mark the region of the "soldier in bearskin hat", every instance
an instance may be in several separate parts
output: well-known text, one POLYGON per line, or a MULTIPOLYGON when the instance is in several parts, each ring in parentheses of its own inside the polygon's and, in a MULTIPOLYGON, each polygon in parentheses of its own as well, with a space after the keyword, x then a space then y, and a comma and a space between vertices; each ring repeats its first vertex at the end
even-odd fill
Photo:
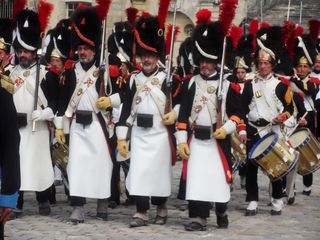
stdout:
MULTIPOLYGON (((291 85, 293 92, 302 93, 304 96, 304 103, 306 110, 308 113, 306 117, 307 124, 306 127, 309 128, 312 133, 317 137, 316 115, 316 111, 320 110, 317 104, 316 100, 319 89, 319 79, 310 76, 311 71, 317 55, 315 46, 309 34, 303 34, 302 36, 298 36, 295 41, 294 55, 294 59, 293 64, 295 68, 295 75, 290 79, 292 84, 291 85)), ((303 182, 304 188, 302 193, 308 196, 311 194, 313 179, 312 173, 303 176, 303 182)))
POLYGON ((21 184, 16 213, 16 217, 22 212, 23 204, 23 191, 35 191, 39 207, 39 213, 42 215, 50 215, 49 199, 50 187, 53 182, 53 170, 51 160, 49 140, 49 134, 47 121, 52 121, 57 108, 58 94, 58 78, 54 73, 45 70, 45 67, 37 64, 37 51, 41 46, 41 34, 45 29, 45 25, 41 23, 39 15, 45 14, 47 17, 50 12, 48 9, 53 9, 52 5, 43 5, 49 8, 43 13, 44 8, 39 9, 39 14, 31 10, 23 10, 17 14, 14 24, 13 41, 13 45, 19 64, 11 70, 9 76, 14 82, 15 92, 13 96, 14 101, 18 114, 19 127, 21 138, 20 151, 21 184), (35 133, 33 127, 33 122, 36 122, 36 128, 35 133), (39 72, 39 79, 37 79, 37 72, 39 72), (37 89, 38 87, 38 95, 35 94, 37 89), (33 106, 35 101, 38 106, 33 106), (39 80, 39 85, 36 84, 39 80))
MULTIPOLYGON (((63 122, 63 118, 72 119, 70 128, 69 159, 67 170, 68 174, 71 205, 73 209, 68 222, 75 224, 84 222, 85 218, 84 204, 86 203, 86 198, 94 198, 98 199, 97 213, 97 219, 107 220, 107 199, 110 195, 110 185, 112 169, 112 162, 113 152, 109 146, 110 142, 109 136, 106 125, 108 124, 104 118, 101 111, 107 109, 115 101, 110 97, 104 97, 105 91, 103 83, 105 76, 100 74, 98 66, 99 52, 102 34, 102 20, 107 16, 107 10, 101 17, 101 9, 99 5, 94 7, 76 9, 71 19, 72 31, 72 44, 73 50, 77 52, 78 59, 73 68, 65 72, 65 85, 61 92, 64 102, 58 113, 61 122, 63 122), (102 92, 103 96, 99 99, 102 92)), ((64 141, 64 137, 63 127, 56 129, 56 138, 64 141)))
MULTIPOLYGON (((140 57, 142 69, 140 72, 132 74, 127 86, 126 93, 128 97, 124 100, 120 119, 116 129, 118 140, 118 150, 123 157, 126 157, 128 153, 127 135, 128 129, 127 125, 132 125, 130 142, 131 146, 130 158, 130 168, 126 182, 126 186, 130 194, 135 196, 136 204, 136 211, 130 224, 130 227, 138 227, 147 225, 148 219, 149 200, 151 196, 151 203, 157 206, 157 213, 153 223, 162 225, 166 223, 168 211, 166 204, 167 198, 171 193, 171 165, 175 150, 171 142, 167 127, 173 124, 177 116, 177 108, 168 112, 165 111, 166 99, 166 82, 167 74, 158 65, 159 60, 164 60, 165 51, 164 30, 164 24, 168 6, 170 1, 160 1, 159 13, 157 17, 146 14, 142 15, 137 21, 134 27, 135 47, 136 51, 134 54, 140 57)), ((173 86, 171 91, 174 93, 177 87, 173 86)))
MULTIPOLYGON (((258 72, 252 81, 248 81, 245 85, 242 96, 242 101, 244 112, 248 116, 247 123, 247 138, 242 142, 247 142, 247 151, 249 152, 257 142, 271 131, 277 132, 279 136, 282 136, 281 130, 281 126, 286 120, 292 116, 294 108, 293 109, 292 96, 288 82, 279 80, 274 74, 273 70, 279 62, 279 57, 283 50, 281 34, 282 34, 281 27, 261 28, 257 34, 257 43, 258 49, 255 54, 255 62, 258 72), (268 128, 264 127, 272 123, 272 127, 268 128)), ((246 210, 246 216, 252 216, 257 214, 258 204, 258 190, 257 175, 258 169, 257 165, 250 161, 247 161, 246 189, 247 195, 246 200, 249 204, 246 210)), ((272 188, 271 215, 280 215, 283 206, 282 197, 282 180, 272 181, 272 188)))
POLYGON ((230 192, 231 174, 229 161, 231 160, 230 134, 235 131, 240 120, 240 113, 237 106, 240 97, 239 92, 240 87, 236 84, 225 81, 222 82, 222 99, 220 113, 219 117, 217 108, 218 104, 217 94, 219 87, 220 75, 217 71, 217 64, 221 63, 225 34, 225 30, 221 21, 211 22, 211 11, 202 8, 197 14, 198 19, 202 16, 209 16, 199 22, 195 29, 192 37, 193 43, 192 53, 194 64, 198 66, 200 73, 193 76, 191 79, 184 82, 181 95, 182 97, 177 126, 178 131, 176 134, 179 154, 187 165, 186 180, 186 199, 189 203, 189 216, 191 220, 184 228, 189 231, 202 231, 206 230, 207 219, 210 215, 210 202, 215 202, 215 209, 218 227, 223 228, 228 228, 227 203, 230 199, 230 192), (191 129, 191 134, 188 138, 188 129, 191 129), (208 182, 210 182, 210 188, 206 187, 208 182))

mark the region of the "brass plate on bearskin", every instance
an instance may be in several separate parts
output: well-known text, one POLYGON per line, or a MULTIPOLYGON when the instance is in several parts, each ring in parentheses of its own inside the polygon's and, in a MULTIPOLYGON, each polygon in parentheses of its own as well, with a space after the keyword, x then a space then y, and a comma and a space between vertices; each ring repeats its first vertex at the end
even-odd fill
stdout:
POLYGON ((30 71, 28 70, 24 72, 23 75, 25 77, 29 77, 30 75, 30 71))
POLYGON ((202 106, 200 105, 195 106, 195 109, 194 109, 196 113, 198 113, 202 110, 202 106))
POLYGON ((142 100, 140 96, 137 96, 135 100, 137 105, 138 104, 142 101, 140 100, 142 100))
POLYGON ((207 88, 207 91, 209 94, 213 94, 215 91, 216 90, 214 86, 210 86, 207 88))
POLYGON ((160 81, 159 80, 158 78, 154 78, 151 80, 151 84, 154 85, 158 85, 160 81))
POLYGON ((83 89, 81 88, 80 88, 77 93, 78 97, 79 96, 83 93, 83 89))
POLYGON ((93 72, 93 77, 97 78, 99 75, 99 70, 98 69, 93 72))

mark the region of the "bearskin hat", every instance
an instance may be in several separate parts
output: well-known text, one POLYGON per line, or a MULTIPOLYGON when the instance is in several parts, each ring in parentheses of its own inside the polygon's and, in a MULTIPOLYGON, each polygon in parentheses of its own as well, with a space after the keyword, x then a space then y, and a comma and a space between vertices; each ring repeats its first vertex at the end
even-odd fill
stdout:
POLYGON ((136 49, 136 55, 141 56, 148 54, 153 54, 158 56, 163 61, 165 57, 165 46, 164 31, 159 25, 158 18, 155 16, 141 16, 137 22, 135 27, 135 31, 136 49))
POLYGON ((192 73, 193 62, 191 50, 192 48, 192 39, 191 37, 187 37, 181 44, 179 50, 179 54, 177 58, 178 68, 178 74, 183 77, 187 75, 192 73))
POLYGON ((13 46, 16 50, 20 48, 23 48, 30 51, 35 51, 39 48, 41 47, 41 39, 40 35, 41 33, 41 29, 38 12, 37 14, 36 12, 29 10, 23 10, 17 14, 16 19, 14 25, 14 35, 13 46))
POLYGON ((98 52, 101 41, 102 33, 102 23, 97 13, 96 8, 92 7, 88 7, 86 8, 81 8, 76 10, 73 15, 71 19, 72 23, 71 22, 72 30, 72 46, 75 51, 79 45, 87 45, 98 52))
POLYGON ((194 30, 192 38, 194 43, 192 50, 193 60, 195 65, 199 65, 200 60, 206 60, 211 61, 217 63, 221 61, 222 56, 224 36, 222 31, 221 31, 219 26, 219 22, 213 22, 211 23, 204 23, 197 26, 194 30))
POLYGON ((251 34, 247 34, 242 36, 241 37, 239 40, 238 45, 234 52, 235 56, 235 68, 243 68, 247 70, 245 71, 250 71, 251 67, 250 69, 253 60, 252 56, 253 50, 253 46, 254 36, 251 34))
POLYGON ((0 19, 0 50, 3 50, 7 52, 7 54, 10 50, 11 42, 12 42, 11 25, 11 20, 9 19, 0 19))
POLYGON ((111 34, 108 39, 108 49, 111 54, 116 54, 120 53, 125 59, 127 61, 132 62, 133 54, 132 50, 133 46, 134 38, 131 26, 129 22, 118 22, 116 23, 115 23, 111 34))
POLYGON ((298 36, 295 41, 295 45, 294 52, 295 53, 294 60, 294 66, 297 66, 298 64, 305 63, 311 66, 314 64, 317 53, 316 51, 316 47, 309 34, 303 34, 302 36, 298 36))

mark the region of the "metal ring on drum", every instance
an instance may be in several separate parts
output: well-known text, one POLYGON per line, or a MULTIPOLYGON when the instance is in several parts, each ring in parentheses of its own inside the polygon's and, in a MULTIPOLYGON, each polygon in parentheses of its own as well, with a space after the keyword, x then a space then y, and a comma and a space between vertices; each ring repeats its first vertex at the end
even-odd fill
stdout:
POLYGON ((300 128, 296 130, 295 130, 293 134, 289 137, 290 144, 300 153, 299 159, 298 170, 297 169, 298 174, 302 175, 303 176, 314 172, 320 168, 320 144, 317 139, 316 139, 308 128, 300 128))
POLYGON ((263 171, 269 177, 271 181, 275 181, 281 179, 291 171, 293 170, 297 163, 299 158, 299 153, 292 148, 285 140, 281 138, 275 133, 271 132, 266 135, 257 141, 248 154, 248 158, 260 167, 263 171))

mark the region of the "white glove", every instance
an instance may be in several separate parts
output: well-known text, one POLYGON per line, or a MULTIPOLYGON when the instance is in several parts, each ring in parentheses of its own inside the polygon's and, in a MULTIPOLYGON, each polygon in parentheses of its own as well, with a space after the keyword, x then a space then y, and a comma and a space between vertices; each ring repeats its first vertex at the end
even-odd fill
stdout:
POLYGON ((31 119, 32 121, 47 120, 51 121, 52 120, 54 116, 53 112, 51 108, 48 107, 42 110, 35 110, 32 112, 31 119))

